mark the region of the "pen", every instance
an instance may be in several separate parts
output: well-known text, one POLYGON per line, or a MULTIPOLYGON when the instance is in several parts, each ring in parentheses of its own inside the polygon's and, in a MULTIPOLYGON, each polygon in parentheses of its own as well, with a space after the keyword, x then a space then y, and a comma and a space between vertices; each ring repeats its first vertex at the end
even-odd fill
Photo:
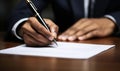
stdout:
MULTIPOLYGON (((40 15, 37 11, 37 9, 33 2, 30 0, 26 0, 29 5, 35 13, 39 22, 49 31, 50 31, 50 30, 48 26, 40 15)), ((53 39, 53 41, 58 47, 58 45, 55 39, 53 39)))

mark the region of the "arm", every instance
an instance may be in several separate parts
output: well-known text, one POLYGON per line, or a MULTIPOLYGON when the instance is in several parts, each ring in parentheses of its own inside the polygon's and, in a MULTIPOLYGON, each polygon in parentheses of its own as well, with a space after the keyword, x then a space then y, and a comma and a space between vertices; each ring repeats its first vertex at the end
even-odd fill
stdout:
POLYGON ((82 19, 78 20, 74 25, 69 28, 67 29, 69 30, 67 30, 58 37, 60 40, 68 40, 72 41, 77 40, 84 40, 89 39, 95 37, 103 37, 110 36, 112 34, 116 35, 120 35, 120 19, 119 21, 120 17, 120 11, 119 6, 120 8, 119 2, 120 4, 119 0, 113 1, 114 0, 110 0, 110 2, 108 6, 107 5, 107 9, 103 9, 106 11, 104 11, 105 13, 101 15, 101 18, 94 18, 90 19, 92 18, 82 19), (112 17, 107 17, 109 16, 107 15, 111 16, 112 17), (105 16, 106 14, 107 16, 105 16))
POLYGON ((66 31, 59 36, 58 39, 61 40, 67 40, 71 41, 78 40, 84 40, 89 39, 95 37, 104 37, 112 35, 118 35, 116 36, 120 35, 120 19, 119 21, 120 17, 120 12, 112 12, 114 13, 109 13, 111 14, 106 15, 102 18, 94 18, 90 19, 92 18, 87 19, 83 19, 79 20, 72 26, 66 31))
MULTIPOLYGON (((21 0, 21 1, 16 7, 11 14, 8 19, 7 25, 8 29, 8 33, 15 35, 13 34, 15 33, 18 33, 16 32, 15 31, 17 30, 15 28, 14 30, 13 29, 14 33, 12 32, 12 29, 15 27, 17 28, 20 24, 21 23, 25 21, 25 20, 20 21, 22 20, 20 19, 28 18, 32 16, 34 16, 34 15, 29 8, 26 3, 25 0, 21 0), (14 24, 18 23, 17 24, 17 25, 14 24)), ((39 12, 41 12, 43 8, 47 5, 47 0, 38 0, 36 1, 38 2, 34 2, 37 0, 34 0, 33 1, 37 6, 39 10, 39 12)))
POLYGON ((71 41, 78 40, 85 40, 95 37, 105 37, 111 35, 114 31, 115 27, 115 23, 109 19, 107 18, 85 18, 78 20, 74 25, 69 28, 67 29, 69 30, 67 30, 58 37, 60 41, 61 40, 67 40, 71 41))
MULTIPOLYGON (((30 17, 34 15, 29 8, 25 2, 25 0, 22 0, 22 1, 18 6, 13 12, 10 18, 9 19, 10 23, 9 24, 10 28, 9 29, 11 33, 11 28, 14 32, 15 33, 13 34, 18 36, 18 38, 22 39, 17 35, 20 35, 23 39, 25 43, 29 46, 42 46, 50 44, 54 37, 56 37, 56 33, 54 33, 58 31, 56 30, 58 30, 56 25, 50 20, 46 20, 45 18, 45 20, 49 27, 50 27, 51 33, 44 28, 37 20, 35 17, 30 17), (14 29, 15 28, 17 29, 14 29), (16 31, 18 32, 15 32, 16 31), (16 34, 17 33, 19 34, 16 34)), ((38 9, 39 14, 47 3, 47 0, 39 0, 39 1, 37 0, 39 2, 35 2, 33 1, 37 1, 35 0, 32 1, 34 2, 38 9)))
POLYGON ((49 26, 50 30, 49 32, 42 24, 41 25, 39 21, 38 23, 38 21, 35 17, 31 17, 25 22, 24 23, 21 27, 19 31, 19 34, 23 39, 26 44, 26 45, 31 46, 45 46, 51 44, 52 40, 57 37, 58 28, 57 25, 53 24, 55 23, 53 22, 49 19, 44 19, 47 25, 49 26))
POLYGON ((120 11, 116 11, 118 12, 109 13, 111 14, 108 14, 114 18, 116 22, 115 23, 116 27, 113 35, 118 36, 120 35, 120 11))

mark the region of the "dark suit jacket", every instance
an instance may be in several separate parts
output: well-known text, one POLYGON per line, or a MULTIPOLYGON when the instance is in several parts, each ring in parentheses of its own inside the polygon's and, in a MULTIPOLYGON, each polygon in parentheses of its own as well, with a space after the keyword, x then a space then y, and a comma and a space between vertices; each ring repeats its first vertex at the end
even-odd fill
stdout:
MULTIPOLYGON (((38 9, 39 13, 41 13, 41 12, 44 8, 45 7, 49 4, 47 3, 51 3, 52 5, 55 18, 54 22, 59 26, 61 31, 63 31, 67 28, 73 24, 78 20, 84 17, 84 7, 83 7, 84 5, 83 0, 31 0, 34 2, 38 9)), ((94 9, 93 8, 93 13, 92 17, 95 18, 104 17, 104 15, 110 15, 114 17, 116 21, 117 26, 120 27, 120 0, 95 0, 94 9)), ((25 2, 25 0, 21 0, 20 4, 17 5, 17 6, 12 13, 9 19, 9 23, 8 21, 9 27, 9 31, 17 21, 23 18, 29 17, 34 15, 28 6, 25 2)))

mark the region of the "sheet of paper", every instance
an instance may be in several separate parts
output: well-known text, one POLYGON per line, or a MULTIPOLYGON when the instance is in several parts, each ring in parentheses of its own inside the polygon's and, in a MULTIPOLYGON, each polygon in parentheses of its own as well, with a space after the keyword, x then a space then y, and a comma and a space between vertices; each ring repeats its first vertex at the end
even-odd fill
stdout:
POLYGON ((0 54, 9 54, 20 55, 24 55, 37 56, 52 57, 63 58, 67 58, 82 59, 87 59, 93 56, 94 56, 99 53, 108 49, 112 47, 114 47, 114 45, 106 45, 90 44, 79 43, 65 42, 56 42, 58 43, 58 47, 56 47, 53 45, 46 47, 27 47, 25 44, 10 48, 6 49, 0 50, 0 54))

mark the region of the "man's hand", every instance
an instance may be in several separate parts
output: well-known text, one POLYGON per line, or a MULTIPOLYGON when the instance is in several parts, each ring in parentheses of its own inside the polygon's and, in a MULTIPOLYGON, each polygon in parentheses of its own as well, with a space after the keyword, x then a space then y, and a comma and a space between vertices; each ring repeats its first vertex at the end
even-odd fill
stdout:
POLYGON ((58 39, 61 40, 67 40, 71 41, 78 40, 84 40, 94 37, 104 37, 110 35, 114 32, 115 27, 115 23, 109 19, 105 18, 95 18, 97 19, 91 18, 93 19, 82 19, 77 22, 71 27, 66 31, 60 35, 59 35, 58 39))
POLYGON ((47 25, 49 26, 50 30, 49 32, 43 25, 39 23, 37 19, 34 17, 30 17, 21 27, 19 33, 20 37, 21 35, 25 43, 29 46, 45 46, 52 43, 50 42, 55 38, 57 37, 58 27, 58 26, 53 23, 50 19, 44 19, 47 25))

